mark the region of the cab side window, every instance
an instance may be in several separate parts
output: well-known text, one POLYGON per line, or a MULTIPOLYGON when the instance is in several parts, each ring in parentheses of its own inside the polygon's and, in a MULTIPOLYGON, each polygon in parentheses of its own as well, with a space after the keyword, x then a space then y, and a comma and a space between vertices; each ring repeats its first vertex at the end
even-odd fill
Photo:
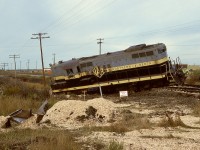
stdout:
POLYGON ((66 69, 66 71, 68 75, 72 75, 73 74, 73 70, 71 69, 66 69))

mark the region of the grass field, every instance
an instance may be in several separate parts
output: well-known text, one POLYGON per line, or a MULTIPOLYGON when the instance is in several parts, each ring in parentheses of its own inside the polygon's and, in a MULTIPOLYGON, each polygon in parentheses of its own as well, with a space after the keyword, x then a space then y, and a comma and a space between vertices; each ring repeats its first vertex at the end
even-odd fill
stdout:
MULTIPOLYGON (((98 139, 90 140, 82 142, 78 139, 83 136, 86 136, 94 132, 108 132, 114 135, 116 134, 121 136, 128 132, 134 131, 135 130, 139 131, 143 129, 150 130, 157 127, 169 127, 184 126, 180 119, 179 122, 174 122, 168 118, 164 118, 160 124, 156 125, 149 122, 148 115, 145 114, 133 113, 129 111, 124 111, 121 113, 121 117, 118 122, 114 122, 109 126, 103 126, 99 127, 97 126, 91 127, 85 126, 76 130, 57 129, 53 128, 52 129, 43 127, 35 130, 31 129, 24 129, 12 128, 4 132, 0 132, 0 149, 9 149, 7 150, 16 149, 51 149, 63 149, 76 150, 94 148, 92 149, 102 150, 106 149, 111 150, 123 150, 123 143, 115 141, 111 139, 110 142, 106 143, 98 139)), ((49 91, 50 87, 47 85, 45 88, 42 83, 42 78, 37 78, 30 76, 23 76, 23 80, 20 78, 14 79, 7 74, 8 78, 0 77, 0 88, 4 91, 0 96, 0 116, 6 116, 12 112, 18 109, 32 109, 34 114, 37 110, 44 100, 48 99, 49 104, 49 108, 55 104, 58 101, 63 99, 62 95, 55 97, 49 97, 49 91)), ((146 95, 143 93, 136 94, 127 102, 137 102, 140 106, 145 105, 142 107, 148 106, 148 108, 155 103, 154 109, 163 111, 172 100, 173 104, 170 108, 173 106, 178 106, 179 98, 181 99, 180 101, 181 105, 187 105, 183 103, 183 99, 186 98, 188 105, 192 105, 192 99, 186 97, 181 97, 181 95, 174 96, 176 101, 172 99, 167 99, 168 97, 173 96, 171 93, 167 96, 165 92, 163 96, 157 92, 153 94, 147 91, 146 95), (146 99, 149 101, 142 102, 142 95, 146 99), (161 103, 162 99, 163 97, 163 104, 161 103), (152 99, 152 104, 150 105, 152 99)), ((192 84, 199 84, 200 70, 195 70, 190 74, 190 78, 187 80, 192 84)), ((199 116, 199 104, 195 102, 192 108, 195 115, 199 116)), ((165 137, 175 139, 174 136, 167 136, 165 137)), ((145 136, 150 138, 154 136, 145 136)))

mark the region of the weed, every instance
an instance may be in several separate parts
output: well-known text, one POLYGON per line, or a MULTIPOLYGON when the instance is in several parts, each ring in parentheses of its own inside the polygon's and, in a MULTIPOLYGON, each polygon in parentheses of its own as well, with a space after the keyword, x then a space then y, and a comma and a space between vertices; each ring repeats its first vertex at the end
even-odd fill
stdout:
POLYGON ((108 150, 123 150, 123 144, 118 142, 114 140, 110 141, 110 142, 108 146, 108 150))
POLYGON ((158 125, 158 126, 165 127, 178 127, 176 126, 189 127, 183 123, 179 115, 177 114, 176 114, 173 116, 169 115, 171 114, 166 113, 166 117, 161 120, 158 125))
POLYGON ((130 130, 137 129, 146 129, 151 128, 152 125, 148 119, 146 115, 141 114, 137 113, 133 113, 129 111, 123 111, 122 116, 122 118, 119 122, 119 124, 123 124, 125 126, 130 130))
POLYGON ((87 145, 85 144, 86 149, 90 149, 101 150, 105 150, 105 146, 106 146, 103 142, 103 141, 97 138, 93 139, 91 139, 93 140, 89 139, 86 141, 87 145))

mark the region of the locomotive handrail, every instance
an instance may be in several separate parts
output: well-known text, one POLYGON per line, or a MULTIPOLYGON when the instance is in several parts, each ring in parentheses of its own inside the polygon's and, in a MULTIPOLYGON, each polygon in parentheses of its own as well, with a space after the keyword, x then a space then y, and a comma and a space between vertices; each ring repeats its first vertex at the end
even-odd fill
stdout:
POLYGON ((175 80, 172 74, 171 70, 173 69, 172 64, 173 59, 172 61, 170 57, 168 63, 169 68, 169 72, 173 80, 175 81, 175 80))

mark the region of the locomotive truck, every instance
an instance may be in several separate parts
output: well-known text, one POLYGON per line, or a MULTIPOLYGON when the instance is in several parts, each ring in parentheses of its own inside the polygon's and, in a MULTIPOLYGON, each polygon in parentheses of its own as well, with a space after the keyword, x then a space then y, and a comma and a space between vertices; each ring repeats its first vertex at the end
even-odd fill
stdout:
POLYGON ((51 65, 52 74, 52 78, 51 89, 53 94, 60 93, 76 92, 85 91, 92 91, 101 86, 103 91, 132 90, 136 92, 144 89, 148 89, 156 87, 161 87, 169 85, 171 83, 179 84, 183 84, 185 77, 183 73, 181 68, 180 59, 176 59, 176 61, 172 61, 167 54, 166 44, 161 43, 149 45, 143 44, 131 46, 126 49, 114 52, 109 52, 104 54, 87 57, 76 58, 66 61, 60 61, 56 64, 51 65))

